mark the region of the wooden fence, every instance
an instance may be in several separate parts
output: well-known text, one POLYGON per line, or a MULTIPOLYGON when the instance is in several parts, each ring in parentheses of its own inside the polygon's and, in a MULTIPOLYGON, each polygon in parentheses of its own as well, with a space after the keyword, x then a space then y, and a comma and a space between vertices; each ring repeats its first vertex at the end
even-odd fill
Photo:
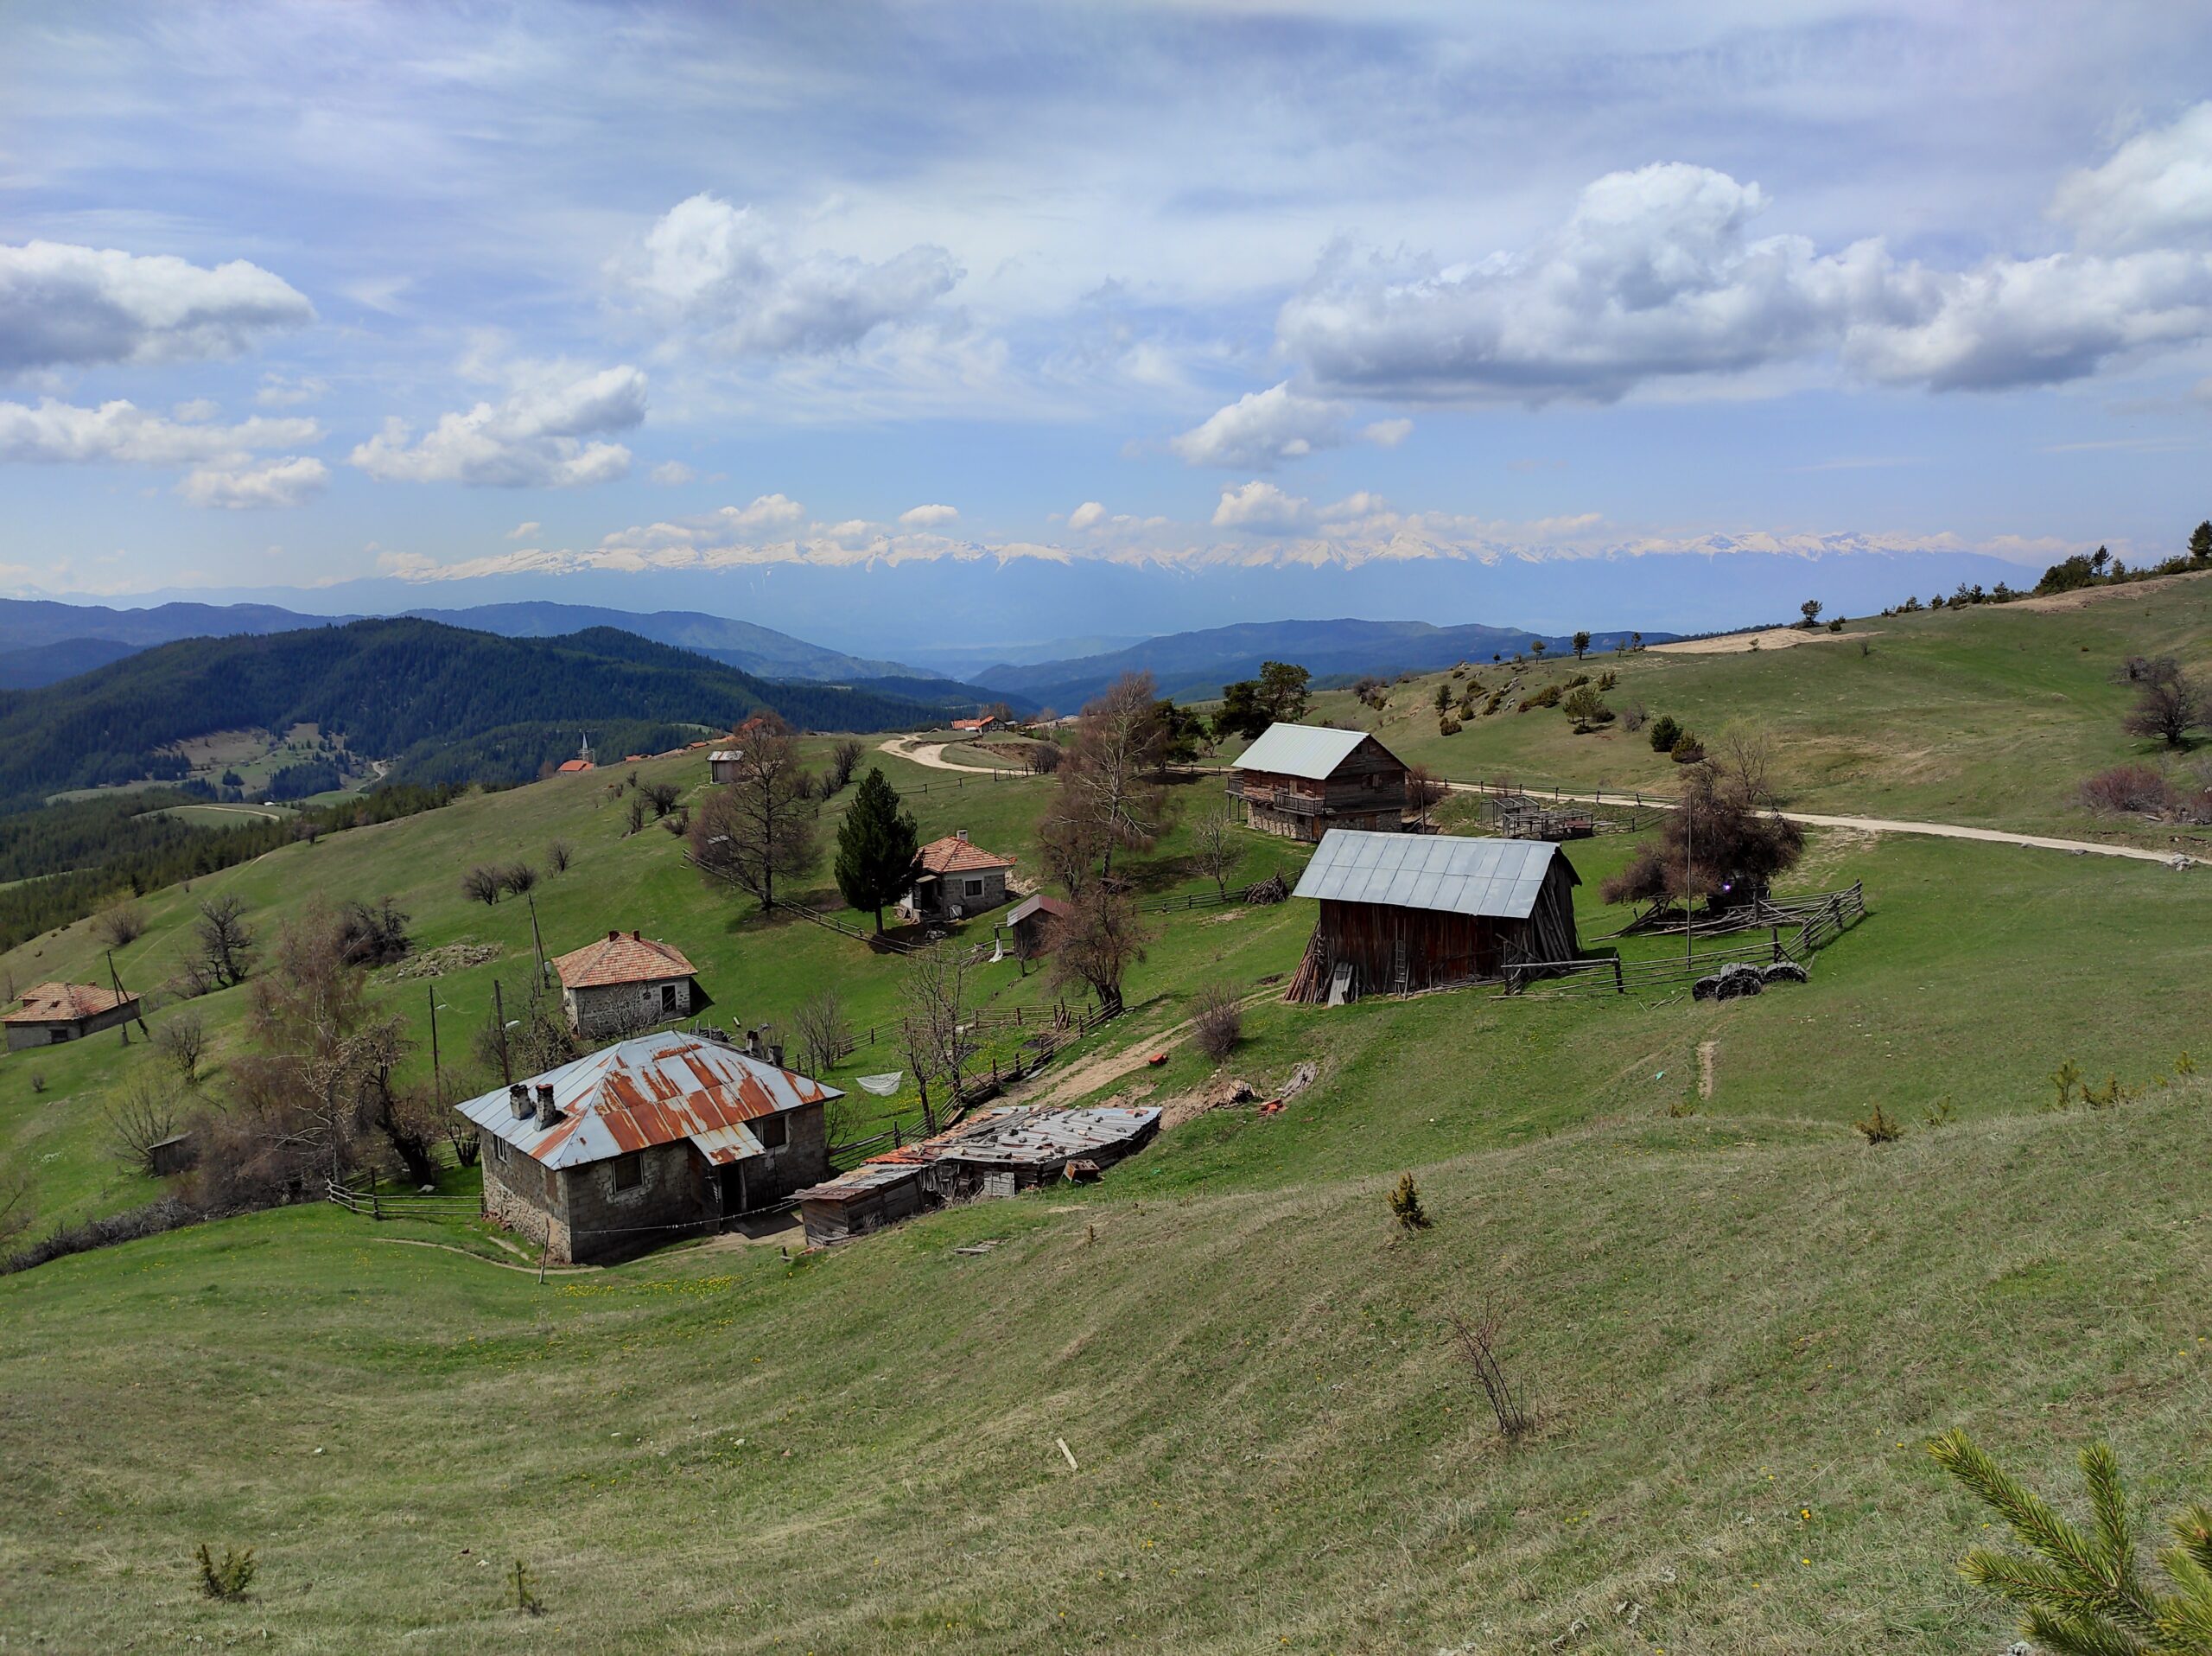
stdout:
POLYGON ((1675 956, 1626 960, 1616 956, 1590 959, 1514 963, 1505 968, 1502 992, 1558 994, 1589 991, 1624 994, 1688 984, 1732 964, 1777 964, 1786 960, 1808 968, 1815 952, 1866 916, 1863 881, 1845 890, 1827 895, 1807 912, 1796 929, 1771 923, 1768 939, 1675 956))
POLYGON ((404 1219, 445 1220, 477 1218, 482 1211, 480 1198, 465 1196, 380 1194, 372 1187, 362 1190, 335 1181, 326 1181, 325 1199, 355 1213, 378 1220, 404 1219))

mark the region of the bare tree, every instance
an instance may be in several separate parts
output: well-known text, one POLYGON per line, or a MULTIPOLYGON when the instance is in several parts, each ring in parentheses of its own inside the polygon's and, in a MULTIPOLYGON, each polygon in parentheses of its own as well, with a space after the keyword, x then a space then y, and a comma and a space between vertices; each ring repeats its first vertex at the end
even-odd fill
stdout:
POLYGON ((1764 727, 1738 723, 1725 728, 1718 742, 1713 762, 1734 793, 1746 805, 1757 808, 1771 808, 1780 802, 1771 778, 1778 750, 1774 736, 1764 727))
MULTIPOLYGON (((909 956, 901 992, 903 1007, 902 1034, 918 1078, 942 1077, 947 1084, 949 1107, 957 1110, 961 1099, 962 1073, 975 1051, 968 1021, 969 952, 963 946, 941 941, 909 956)), ((929 1111, 925 1092, 925 1122, 929 1111)))
POLYGON ((644 787, 641 790, 644 797, 650 805, 656 818, 666 817, 674 810, 682 795, 682 788, 674 783, 658 782, 644 787))
POLYGON ((156 1049, 173 1066, 182 1085, 188 1088, 198 1086, 200 1066, 205 1055, 207 1039, 205 1027, 197 1013, 182 1010, 168 1016, 153 1037, 156 1049))
POLYGON ((811 1075, 828 1073, 853 1052, 855 1045, 850 1022, 835 990, 825 989, 801 1003, 792 1016, 792 1027, 802 1058, 811 1075))
POLYGON ((94 922, 93 929, 96 938, 111 948, 123 948, 143 934, 147 927, 147 915, 143 907, 132 901, 119 899, 101 909, 94 922))
POLYGON ((1424 828, 1430 825, 1434 809, 1446 797, 1448 790, 1445 782, 1426 766, 1415 764, 1408 767, 1405 787, 1405 804, 1413 812, 1416 822, 1424 828))
POLYGON ((1048 737, 1033 742, 1024 750, 1025 763, 1032 773, 1042 775, 1054 774, 1058 771, 1065 757, 1065 750, 1053 739, 1048 737))
POLYGON ((2189 730, 2200 724, 2212 722, 2212 697, 2177 668, 2152 675, 2145 684, 2135 705, 2123 721, 2123 728, 2128 734, 2162 740, 2167 746, 2178 748, 2187 745, 2189 730))
POLYGON ((527 863, 518 863, 499 869, 499 877, 501 887, 507 894, 519 895, 531 891, 538 881, 537 871, 527 863))
POLYGON ((1159 780, 1169 737, 1150 673, 1127 674, 1083 710, 1070 758, 1060 766, 1054 816, 1084 823, 1101 850, 1101 875, 1110 878, 1116 848, 1147 849, 1155 841, 1166 817, 1166 795, 1159 780))
POLYGON ((143 1073, 134 1076, 108 1108, 105 1117, 111 1151, 118 1163, 130 1171, 150 1176, 155 1174, 154 1148, 176 1135, 178 1119, 173 1094, 159 1076, 143 1073))
POLYGON ((1499 1434, 1510 1441, 1526 1435, 1535 1424, 1522 1389, 1515 1387, 1507 1377, 1498 1353, 1497 1342, 1503 1327, 1502 1317, 1493 1309, 1485 1307, 1472 1320, 1453 1311, 1447 1317, 1462 1357, 1492 1410, 1499 1434))
POLYGON ((202 901, 194 930, 198 944, 198 959, 206 975, 218 989, 243 983, 251 969, 257 949, 254 935, 243 919, 245 904, 232 895, 202 901))
POLYGON ((1217 895, 1226 899, 1226 880, 1242 857, 1243 847, 1238 842, 1233 821, 1225 806, 1216 806, 1201 815, 1193 825, 1192 833, 1195 857, 1202 871, 1217 883, 1217 895))
POLYGON ((567 872, 574 860, 573 846, 564 838, 556 838, 547 844, 545 856, 549 866, 556 875, 567 872))
POLYGON ((641 831, 645 820, 645 803, 639 793, 632 792, 628 799, 626 820, 626 837, 641 831))
POLYGON ((470 869, 461 877, 461 887, 466 897, 489 905, 497 904, 502 891, 502 882, 499 870, 486 865, 479 865, 470 869))
POLYGON ((1236 987, 1226 981, 1215 981, 1200 987, 1192 1022, 1192 1043, 1204 1056, 1217 1063, 1228 1057, 1241 1040, 1243 1005, 1236 987))
POLYGON ((690 857, 704 875, 736 885, 759 897, 764 914, 773 907, 777 878, 803 873, 815 860, 816 812, 805 796, 797 742, 781 720, 769 713, 747 721, 737 780, 708 793, 690 831, 690 857))
POLYGON ((1105 838, 1098 825, 1086 811, 1061 809, 1065 802, 1057 798, 1038 825, 1038 849, 1047 869, 1071 897, 1080 895, 1090 882, 1105 838))
POLYGON ((833 748, 829 773, 830 780, 829 793, 835 794, 849 784, 864 755, 863 744, 856 740, 849 738, 839 741, 833 748))
POLYGON ((29 1166, 20 1164, 0 1170, 0 1245, 4 1245, 29 1228, 36 1217, 35 1183, 29 1166))
POLYGON ((1089 887, 1073 901, 1069 914, 1054 922, 1052 975, 1055 984, 1078 984, 1089 989, 1109 1015, 1119 1013, 1123 1004, 1122 986, 1128 967, 1144 959, 1150 934, 1130 900, 1101 882, 1089 887))

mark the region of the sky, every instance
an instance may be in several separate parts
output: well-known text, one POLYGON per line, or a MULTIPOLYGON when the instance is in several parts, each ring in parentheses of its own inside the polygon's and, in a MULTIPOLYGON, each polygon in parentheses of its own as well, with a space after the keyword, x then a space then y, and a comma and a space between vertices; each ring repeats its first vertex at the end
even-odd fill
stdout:
POLYGON ((1813 563, 1839 591, 1995 564, 2025 572, 2101 543, 2131 561, 2170 555, 2212 502, 2212 9, 2162 3, 1390 4, 849 5, 97 4, 0 8, 0 590, 128 602, 253 594, 325 611, 515 598, 642 599, 895 640, 915 590, 958 591, 971 615, 1015 571, 1071 634, 1302 612, 1549 625, 1718 624, 1813 563))

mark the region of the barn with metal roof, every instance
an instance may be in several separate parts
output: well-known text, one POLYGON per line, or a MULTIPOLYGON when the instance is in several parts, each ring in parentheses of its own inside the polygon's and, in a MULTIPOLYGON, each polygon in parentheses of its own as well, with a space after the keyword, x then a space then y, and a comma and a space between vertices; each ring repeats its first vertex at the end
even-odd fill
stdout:
POLYGON ((1573 961, 1580 954, 1572 895, 1580 879, 1557 844, 1333 830, 1324 837, 1293 895, 1319 902, 1319 918, 1288 998, 1334 1004, 1361 994, 1405 993, 1454 984, 1499 979, 1507 970, 1573 961))
POLYGON ((1407 799, 1407 767, 1370 732, 1280 723, 1270 725, 1234 762, 1228 793, 1232 806, 1242 806, 1246 821, 1255 829, 1281 837, 1313 842, 1336 829, 1396 831, 1402 827, 1407 799))

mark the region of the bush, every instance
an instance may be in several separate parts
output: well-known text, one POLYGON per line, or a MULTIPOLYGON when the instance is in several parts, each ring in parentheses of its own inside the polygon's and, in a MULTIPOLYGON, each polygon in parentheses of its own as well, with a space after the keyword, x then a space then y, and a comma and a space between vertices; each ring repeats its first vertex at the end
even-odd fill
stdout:
POLYGON ((1702 743, 1693 734, 1684 730, 1677 738, 1669 751, 1672 761, 1678 765, 1688 765, 1702 762, 1707 755, 1702 743))
POLYGON ((134 901, 118 900, 101 910, 94 924, 94 933, 106 946, 117 948, 126 946, 143 934, 147 927, 145 909, 134 901))
POLYGON ((1243 1009, 1234 986, 1217 981, 1200 988, 1191 1041, 1200 1054, 1217 1064, 1228 1057, 1241 1040, 1243 1009))
POLYGON ((1404 1174, 1388 1198, 1390 1209, 1402 1228, 1411 1232, 1430 1228, 1433 1222, 1425 1212, 1413 1175, 1408 1172, 1404 1174))
POLYGON ((1057 772, 1065 756, 1065 751, 1056 741, 1046 740, 1027 749, 1026 755, 1028 767, 1033 773, 1042 775, 1049 775, 1057 772))
POLYGON ((546 860, 552 872, 557 875, 567 872, 574 860, 574 850, 569 842, 563 838, 556 838, 549 843, 546 848, 546 860))
POLYGON ((2154 812, 2163 814, 2175 808, 2177 800, 2170 781, 2158 771, 2145 765, 2123 765, 2107 769, 2085 780, 2077 790, 2081 802, 2091 810, 2115 812, 2154 812))
POLYGON ((1858 1121, 1853 1124, 1870 1146, 1897 1141, 1904 1137, 1905 1130, 1902 1121, 1887 1114, 1878 1101, 1868 1118, 1858 1121))
POLYGON ((468 870, 461 878, 461 888, 467 898, 490 905, 497 903, 503 889, 500 871, 487 866, 480 865, 468 870))
POLYGON ((1517 711, 1523 712, 1538 709, 1548 709, 1559 705, 1562 694, 1561 686, 1554 683, 1524 698, 1518 704, 1517 711))
POLYGON ((1446 715, 1439 720, 1439 734, 1443 736, 1451 736, 1460 733, 1464 727, 1461 722, 1458 718, 1446 715))
POLYGON ((1669 755, 1683 733, 1679 723, 1670 716, 1662 714, 1650 724, 1649 741, 1653 752, 1669 755))
POLYGON ((257 1570, 254 1549, 248 1548, 242 1553, 227 1547, 220 1561, 214 1560, 207 1545, 202 1543, 197 1551, 200 1591, 205 1596, 222 1602, 235 1602, 245 1598, 257 1570))
POLYGON ((501 889, 510 895, 524 895, 532 890, 537 882, 538 876, 535 869, 528 863, 519 863, 499 870, 497 876, 501 889))

